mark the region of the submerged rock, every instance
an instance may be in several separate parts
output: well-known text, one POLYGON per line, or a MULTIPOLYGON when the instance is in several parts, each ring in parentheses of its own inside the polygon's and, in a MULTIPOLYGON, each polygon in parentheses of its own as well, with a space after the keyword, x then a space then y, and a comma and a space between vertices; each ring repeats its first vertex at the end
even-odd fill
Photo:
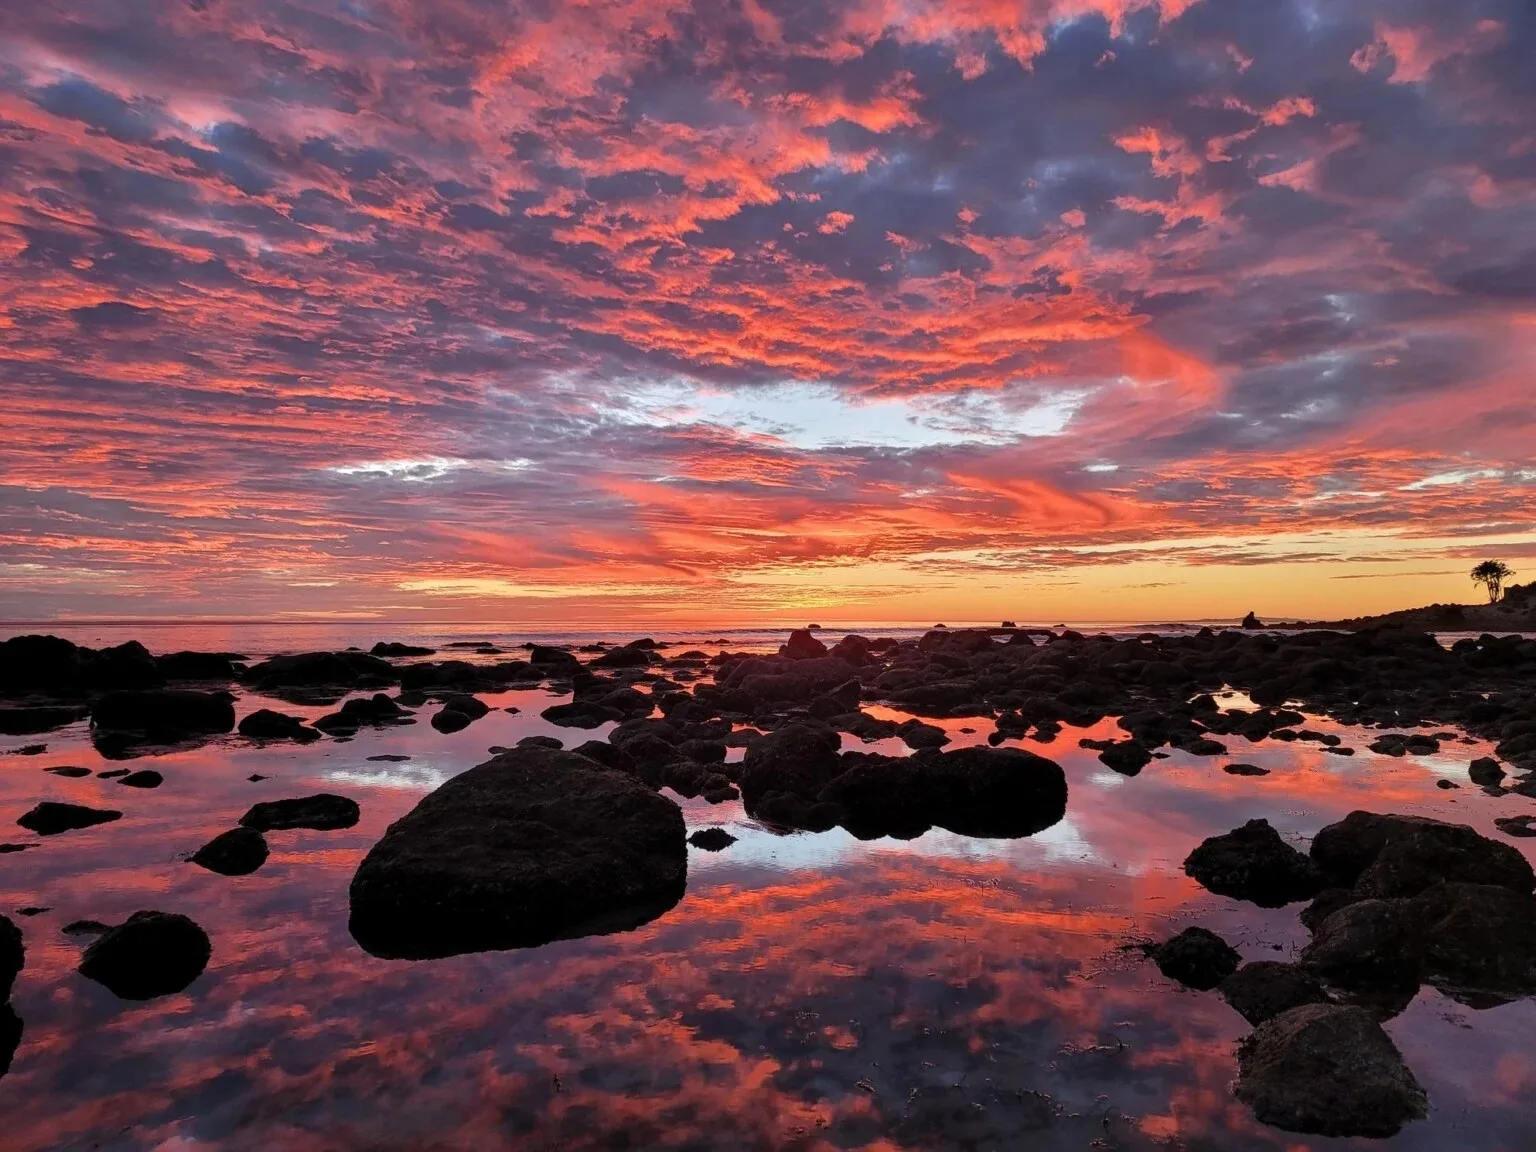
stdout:
POLYGON ((43 836, 49 836, 118 820, 122 815, 121 811, 96 809, 81 805, 44 800, 17 820, 17 824, 43 836))
POLYGON ((360 817, 360 810, 356 801, 335 794, 317 794, 306 797, 263 802, 254 805, 239 819, 240 826, 262 832, 276 830, 304 828, 318 830, 336 830, 354 826, 360 817))
POLYGON ((1309 1004, 1322 1004, 1331 1002, 1324 987, 1314 974, 1302 966, 1274 961, 1255 961, 1244 965, 1221 982, 1220 991, 1224 999, 1252 1025, 1257 1025, 1290 1009, 1309 1004))
POLYGON ((1381 1026, 1363 1008, 1315 1004, 1290 1009, 1259 1025, 1238 1049, 1239 1077, 1235 1093, 1263 1122, 1288 1131, 1329 1136, 1388 1137, 1398 1132, 1404 1124, 1427 1115, 1427 1097, 1381 1026))
POLYGON ((550 941, 632 929, 664 913, 680 899, 687 881, 687 843, 681 809, 637 780, 570 752, 519 747, 447 781, 388 829, 359 867, 351 883, 351 934, 367 951, 379 957, 421 959, 477 951, 536 946, 550 941))
POLYGON ((240 735, 256 740, 290 740, 301 743, 310 743, 321 739, 322 733, 306 724, 299 718, 268 709, 260 709, 242 718, 237 729, 240 735))
POLYGON ((1309 858, 1286 843, 1266 820, 1256 818, 1229 833, 1204 840, 1186 859, 1183 871, 1214 893, 1252 902, 1262 907, 1277 907, 1314 896, 1322 887, 1320 873, 1309 858))
POLYGON ((190 858, 192 863, 218 874, 230 876, 246 875, 257 871, 269 856, 269 848, 261 832, 249 827, 239 827, 220 834, 203 846, 190 858))
POLYGON ((56 766, 43 768, 43 771, 66 778, 75 779, 83 778, 92 775, 92 771, 88 768, 80 766, 56 766))
POLYGON ((1239 969, 1240 955, 1220 937, 1207 929, 1196 926, 1186 929, 1167 941, 1150 949, 1150 955, 1163 975, 1189 987, 1204 991, 1214 988, 1239 969))
POLYGON ((212 953, 207 934, 193 921, 184 915, 154 911, 138 911, 123 923, 106 932, 85 949, 79 968, 80 974, 103 985, 124 1000, 146 1000, 179 992, 192 983, 203 971, 212 953))

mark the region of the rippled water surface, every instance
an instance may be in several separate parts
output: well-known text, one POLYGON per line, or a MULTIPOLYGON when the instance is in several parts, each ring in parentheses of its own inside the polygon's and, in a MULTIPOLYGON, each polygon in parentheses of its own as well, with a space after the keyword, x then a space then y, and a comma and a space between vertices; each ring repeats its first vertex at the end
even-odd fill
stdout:
MULTIPOLYGON (((1394 760, 1366 752, 1367 736, 1318 721, 1358 750, 1350 759, 1307 745, 1225 738, 1232 756, 1201 759, 1176 752, 1129 779, 1107 770, 1078 738, 1109 734, 1113 721, 1030 747, 1063 763, 1071 791, 1066 819, 1029 840, 982 841, 934 831, 913 842, 859 842, 842 832, 776 836, 747 820, 738 803, 681 802, 690 826, 724 825, 740 840, 719 855, 690 849, 688 894, 664 917, 632 933, 414 964, 372 959, 347 934, 347 885, 364 852, 430 788, 528 734, 559 735, 569 746, 596 735, 551 727, 537 713, 563 698, 541 690, 481 696, 499 710, 452 736, 420 723, 302 747, 255 747, 235 737, 134 763, 162 771, 165 785, 142 792, 96 777, 64 779, 41 770, 56 765, 114 768, 91 749, 84 726, 0 743, 0 840, 38 846, 0 857, 0 907, 24 929, 28 958, 12 1000, 26 1027, 10 1073, 0 1080, 0 1146, 17 1149, 948 1148, 1284 1150, 1346 1148, 1519 1150, 1536 1146, 1536 1007, 1526 1001, 1475 1012, 1428 989, 1386 1026, 1431 1098, 1431 1116, 1387 1142, 1298 1137, 1259 1125, 1230 1093, 1243 1020, 1215 994, 1181 990, 1125 946, 1199 923, 1224 934, 1248 959, 1287 958, 1307 939, 1293 907, 1269 912, 1208 894, 1181 873, 1181 860, 1200 839, 1262 815, 1297 844, 1354 808, 1429 814, 1494 832, 1492 818, 1532 809, 1522 796, 1488 797, 1467 783, 1466 764, 1487 747, 1448 741, 1438 755, 1394 760), (82 941, 60 931, 74 919, 116 922, 141 907, 187 913, 209 931, 214 957, 184 994, 129 1004, 74 972, 82 941), (324 790, 357 798, 363 820, 350 830, 271 832, 272 858, 250 877, 218 877, 183 860, 257 801, 324 790), (11 822, 43 798, 122 809, 121 821, 41 840, 11 822), (1272 769, 1260 779, 1222 773, 1228 759, 1272 769)), ((986 741, 987 720, 940 721, 958 743, 986 741)), ((200 635, 151 648, 259 646, 200 635)), ((127 636, 76 635, 81 642, 115 643, 127 636)), ((314 718, 331 708, 276 706, 314 718)), ((372 642, 352 634, 314 647, 372 642)), ((273 702, 244 696, 241 713, 273 702)))

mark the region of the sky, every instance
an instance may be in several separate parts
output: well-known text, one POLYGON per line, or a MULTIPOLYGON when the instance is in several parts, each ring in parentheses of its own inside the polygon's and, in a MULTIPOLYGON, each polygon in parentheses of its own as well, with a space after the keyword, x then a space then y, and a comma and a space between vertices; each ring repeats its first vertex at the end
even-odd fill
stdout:
POLYGON ((1536 7, 1523 0, 590 0, 43 0, 8 8, 0 36, 0 618, 266 617, 580 622, 1085 621, 1340 615, 1476 597, 1467 571, 1489 555, 1536 574, 1536 7))

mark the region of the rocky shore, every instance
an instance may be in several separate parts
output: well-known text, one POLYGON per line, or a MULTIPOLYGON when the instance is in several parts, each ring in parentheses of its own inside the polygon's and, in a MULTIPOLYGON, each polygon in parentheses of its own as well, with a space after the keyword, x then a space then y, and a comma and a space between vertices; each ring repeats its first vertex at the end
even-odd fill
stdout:
MULTIPOLYGON (((297 653, 254 662, 233 653, 151 653, 135 642, 96 651, 48 636, 0 641, 0 733, 35 737, 84 720, 101 755, 119 760, 210 741, 304 745, 422 721, 446 735, 480 722, 492 708, 476 695, 541 686, 570 696, 541 715, 572 738, 532 737, 442 785, 391 826, 358 867, 350 888, 351 933, 366 950, 383 958, 424 959, 630 929, 667 913, 685 893, 690 845, 679 808, 662 790, 715 803, 737 800, 761 826, 782 833, 842 828, 859 839, 918 837, 933 827, 975 838, 1029 837, 1061 821, 1069 806, 1067 775, 1051 758, 1004 744, 1026 736, 1039 746, 1112 717, 1119 736, 1082 742, 1112 771, 1134 777, 1171 751, 1214 757, 1268 743, 1306 742, 1341 757, 1356 751, 1337 736, 1308 730, 1304 712, 1365 729, 1371 750, 1386 757, 1441 752, 1466 732, 1493 743, 1496 755, 1468 763, 1466 783, 1494 797, 1536 797, 1536 640, 1489 632, 1444 646, 1423 629, 1394 626, 1276 633, 1253 625, 1239 629, 1129 638, 1017 629, 935 629, 914 640, 848 635, 829 645, 810 629, 793 632, 775 655, 686 649, 649 639, 576 651, 532 644, 508 651, 478 643, 471 660, 387 641, 365 651, 297 653), (991 745, 950 749, 948 732, 921 718, 985 720, 991 745), (911 754, 844 750, 844 736, 901 742, 911 754), (241 697, 264 697, 269 707, 238 711, 241 697), (1243 707, 1222 707, 1218 694, 1245 693, 1243 707), (330 710, 311 721, 283 709, 330 710)), ((1217 896, 1273 908, 1301 902, 1312 941, 1295 963, 1247 964, 1218 936, 1197 928, 1147 950, 1170 979, 1217 990, 1256 1028, 1240 1050, 1238 1095, 1264 1121, 1304 1133, 1383 1135, 1423 1114, 1426 1098, 1380 1026, 1426 983, 1474 1008, 1536 994, 1536 880, 1520 851, 1454 824, 1363 810, 1322 831, 1304 853, 1257 819, 1191 848, 1185 871, 1217 896)), ((200 976, 213 946, 198 926, 174 913, 144 911, 102 934, 82 958, 81 972, 127 998, 167 995, 200 976)), ((323 794, 262 803, 188 857, 195 866, 233 878, 262 868, 270 830, 351 828, 359 819, 356 802, 323 794)), ((111 823, 121 813, 44 801, 17 822, 45 837, 111 823)), ((692 840, 699 851, 722 851, 733 838, 717 828, 692 840)), ((1509 836, 1528 835, 1526 815, 1514 811, 1498 825, 1509 836)), ((22 945, 10 949, 0 923, 0 977, 22 945)), ((1229 775, 1262 777, 1264 768, 1230 762, 1229 775)))

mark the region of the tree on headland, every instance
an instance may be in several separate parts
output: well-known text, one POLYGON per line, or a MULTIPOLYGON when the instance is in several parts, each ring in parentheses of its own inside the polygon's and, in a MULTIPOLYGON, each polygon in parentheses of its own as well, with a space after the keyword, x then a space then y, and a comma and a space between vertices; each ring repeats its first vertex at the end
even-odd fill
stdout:
POLYGON ((1471 572, 1471 578, 1474 583, 1484 585, 1486 589, 1490 603, 1496 603, 1500 599, 1504 581, 1516 573, 1500 560, 1487 560, 1478 564, 1471 572))

